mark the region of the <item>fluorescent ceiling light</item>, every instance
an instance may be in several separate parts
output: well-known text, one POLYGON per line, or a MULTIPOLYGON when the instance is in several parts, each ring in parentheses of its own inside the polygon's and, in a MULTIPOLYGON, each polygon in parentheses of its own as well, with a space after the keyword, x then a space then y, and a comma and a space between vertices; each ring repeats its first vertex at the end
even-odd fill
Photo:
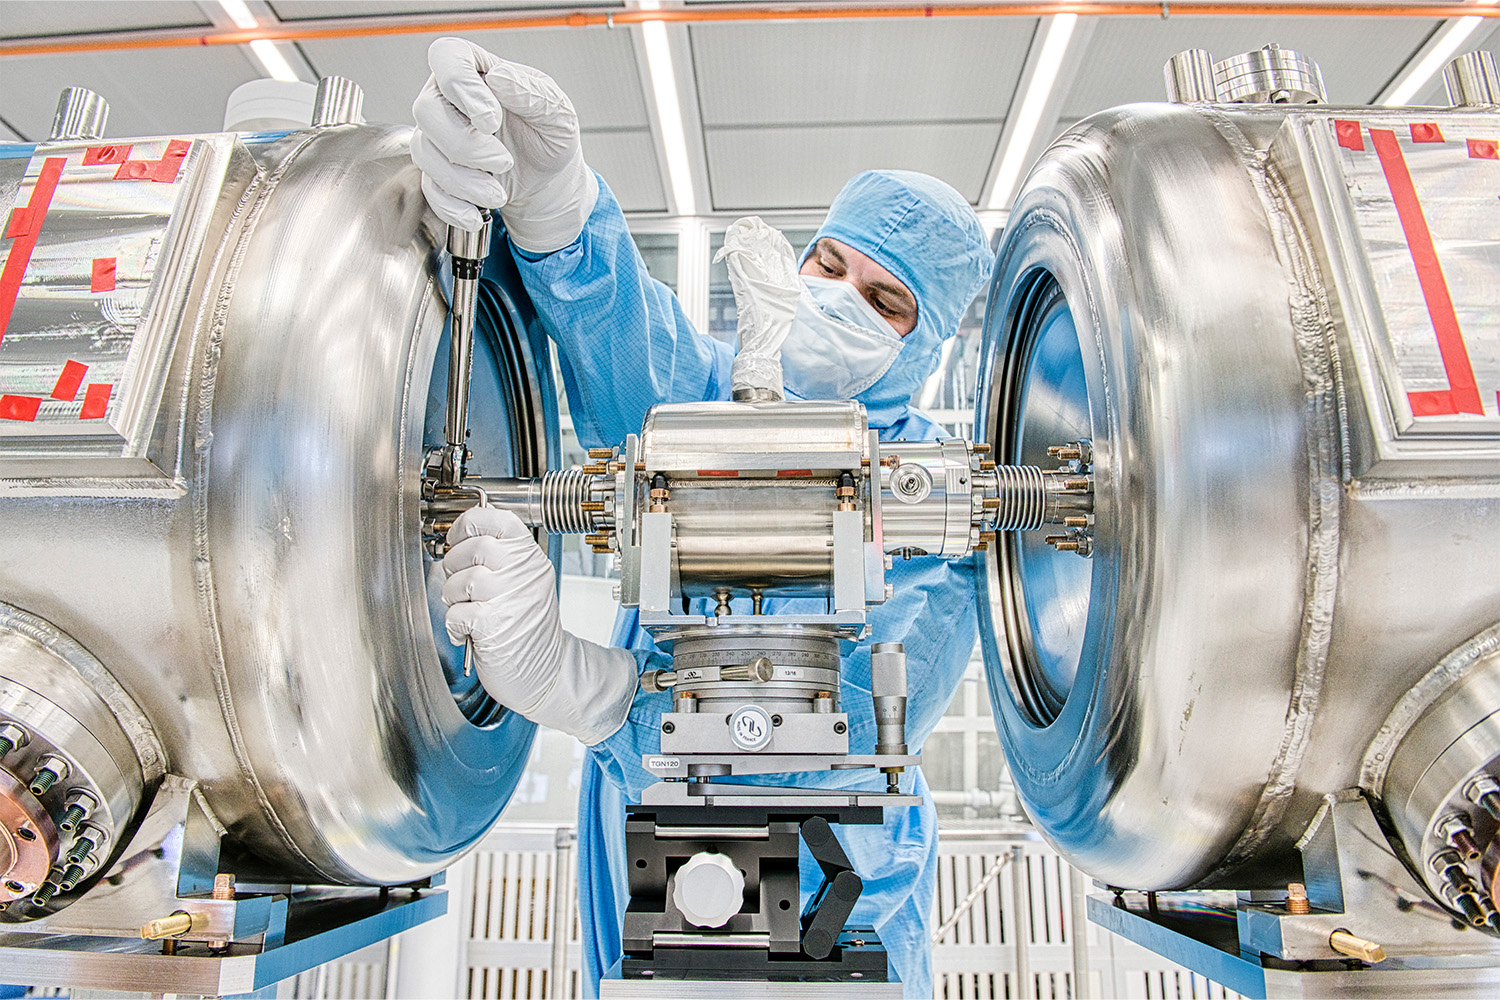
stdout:
POLYGON ((218 0, 220 6, 231 19, 237 27, 244 29, 254 28, 258 26, 257 20, 243 0, 218 0))
POLYGON ((273 79, 285 81, 300 81, 300 77, 272 41, 265 39, 257 39, 249 43, 250 49, 263 68, 267 75, 273 79))
POLYGON ((1386 106, 1399 106, 1409 104, 1451 60, 1456 52, 1487 19, 1479 16, 1466 16, 1446 23, 1439 31, 1433 46, 1423 58, 1409 68, 1403 76, 1391 89, 1381 103, 1386 106))
MULTIPOLYGON (((679 216, 692 216, 697 214, 684 126, 666 26, 662 21, 650 20, 641 24, 648 68, 662 134, 670 183, 679 216)), ((645 10, 660 10, 660 0, 640 0, 639 8, 645 10)))
POLYGON ((1016 113, 1001 153, 1000 163, 987 206, 991 210, 1004 209, 1010 201, 1020 177, 1041 121, 1041 117, 1061 69, 1079 15, 1072 13, 1060 13, 1050 17, 1045 27, 1037 60, 1026 92, 1016 113))
MULTIPOLYGON (((257 39, 249 42, 249 48, 267 76, 277 80, 298 82, 301 78, 271 40, 257 39)), ((259 26, 259 22, 243 0, 218 0, 219 5, 238 28, 253 29, 259 26)))

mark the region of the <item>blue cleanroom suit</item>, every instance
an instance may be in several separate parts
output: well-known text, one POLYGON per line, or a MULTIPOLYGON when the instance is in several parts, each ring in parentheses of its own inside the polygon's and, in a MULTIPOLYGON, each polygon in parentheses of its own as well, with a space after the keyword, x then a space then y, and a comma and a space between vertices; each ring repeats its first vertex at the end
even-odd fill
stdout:
MULTIPOLYGON (((613 193, 600 180, 598 200, 578 241, 542 257, 511 246, 525 286, 555 344, 578 438, 585 447, 614 446, 639 430, 648 408, 659 403, 728 399, 733 351, 728 345, 693 330, 673 292, 648 276, 613 193)), ((950 187, 922 174, 872 170, 853 179, 836 200, 816 238, 829 236, 865 253, 900 279, 918 300, 918 320, 889 370, 859 396, 882 440, 923 440, 944 436, 935 422, 908 407, 912 395, 937 366, 942 341, 956 332, 960 318, 989 272, 992 256, 973 212, 950 187)), ((975 561, 919 557, 897 563, 888 576, 896 597, 870 611, 870 637, 843 661, 841 707, 850 714, 850 752, 873 753, 875 728, 870 693, 870 642, 905 642, 909 666, 908 745, 917 752, 932 731, 961 679, 977 636, 975 561)), ((641 766, 641 755, 659 752, 659 713, 670 708, 669 695, 637 693, 624 726, 588 754, 579 806, 579 895, 587 995, 597 995, 599 978, 621 955, 621 928, 627 900, 623 807, 656 779, 641 766)), ((887 811, 883 826, 842 826, 838 834, 866 888, 849 923, 876 927, 907 996, 931 997, 930 918, 936 883, 937 821, 932 804, 887 811)), ((634 652, 641 670, 668 667, 670 659, 637 624, 637 612, 622 608, 613 642, 634 652)), ((884 789, 884 776, 868 770, 796 774, 793 784, 884 789)), ((821 876, 804 849, 802 890, 804 903, 821 876)), ((925 793, 927 786, 919 772, 904 775, 903 791, 925 793)), ((794 608, 796 600, 766 601, 766 613, 794 608)), ((808 600, 807 611, 822 612, 824 602, 808 600)), ((693 613, 711 613, 705 600, 693 613)))

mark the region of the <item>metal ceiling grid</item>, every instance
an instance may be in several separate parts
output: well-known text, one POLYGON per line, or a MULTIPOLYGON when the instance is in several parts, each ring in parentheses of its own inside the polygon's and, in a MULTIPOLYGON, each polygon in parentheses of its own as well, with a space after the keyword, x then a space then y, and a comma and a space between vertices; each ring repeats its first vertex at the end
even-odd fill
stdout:
POLYGON ((848 178, 861 170, 879 168, 920 170, 945 179, 973 203, 978 199, 1000 130, 993 123, 938 123, 888 124, 861 123, 810 128, 767 126, 749 130, 716 129, 705 132, 714 208, 719 211, 764 211, 826 208, 848 178))
POLYGON ((564 5, 544 0, 423 0, 419 2, 371 2, 367 0, 270 0, 268 5, 280 20, 289 22, 321 18, 407 14, 425 14, 490 12, 509 13, 528 10, 550 11, 563 6, 567 9, 588 9, 592 10, 623 9, 625 4, 616 0, 575 0, 564 5))
POLYGON ((243 83, 262 78, 264 73, 243 47, 222 47, 215 49, 194 48, 122 51, 45 56, 8 56, 0 61, 0 116, 28 142, 47 137, 60 92, 70 86, 83 86, 105 97, 111 106, 106 134, 119 137, 219 131, 224 123, 225 102, 230 92, 243 83))
POLYGON ((1320 64, 1332 103, 1369 104, 1438 27, 1438 21, 1414 18, 1252 17, 1180 17, 1168 19, 1141 17, 1100 18, 1088 50, 1062 109, 1061 120, 1070 123, 1103 109, 1126 103, 1165 100, 1162 66, 1173 55, 1188 48, 1205 48, 1219 59, 1273 43, 1304 53, 1320 64))
POLYGON ((1029 18, 966 19, 693 25, 689 30, 692 67, 702 121, 713 210, 723 211, 790 209, 826 206, 848 176, 866 168, 893 167, 923 170, 947 180, 972 201, 977 200, 1002 130, 1037 22, 1029 18))
MULTIPOLYGON (((644 87, 637 65, 630 33, 626 29, 587 28, 478 32, 465 35, 476 44, 505 57, 540 69, 552 76, 573 101, 583 129, 586 157, 607 178, 627 211, 663 211, 667 204, 650 130, 644 87)), ((411 122, 411 102, 428 75, 426 50, 436 35, 416 34, 302 42, 302 49, 320 75, 342 74, 365 89, 365 116, 372 121, 411 122)))
POLYGON ((0 24, 0 37, 8 38, 54 36, 80 33, 173 27, 207 26, 211 23, 196 4, 174 0, 136 0, 130 3, 108 2, 104 0, 72 0, 68 2, 23 0, 4 0, 4 17, 0 24))

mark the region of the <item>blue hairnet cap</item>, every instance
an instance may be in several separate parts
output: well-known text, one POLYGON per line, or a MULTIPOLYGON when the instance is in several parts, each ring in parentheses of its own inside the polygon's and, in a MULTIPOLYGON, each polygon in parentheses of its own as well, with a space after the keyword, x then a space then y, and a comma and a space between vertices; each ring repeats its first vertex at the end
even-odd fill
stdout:
POLYGON ((912 292, 918 307, 917 325, 903 340, 902 349, 891 369, 859 397, 876 423, 892 423, 905 411, 906 402, 938 365, 942 341, 956 334, 961 318, 988 278, 994 259, 977 213, 953 187, 928 174, 899 170, 871 170, 855 175, 836 197, 825 220, 803 255, 803 261, 819 239, 829 237, 864 253, 894 275, 912 292))

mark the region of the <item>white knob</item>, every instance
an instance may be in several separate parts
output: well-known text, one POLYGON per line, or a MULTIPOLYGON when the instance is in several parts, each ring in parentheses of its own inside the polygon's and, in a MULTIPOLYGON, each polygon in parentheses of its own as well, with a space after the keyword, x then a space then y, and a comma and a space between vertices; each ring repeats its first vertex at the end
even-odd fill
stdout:
POLYGON ((729 857, 719 853, 701 852, 694 855, 677 870, 674 880, 673 902, 686 921, 696 926, 710 928, 722 927, 741 910, 743 904, 744 876, 729 857))

